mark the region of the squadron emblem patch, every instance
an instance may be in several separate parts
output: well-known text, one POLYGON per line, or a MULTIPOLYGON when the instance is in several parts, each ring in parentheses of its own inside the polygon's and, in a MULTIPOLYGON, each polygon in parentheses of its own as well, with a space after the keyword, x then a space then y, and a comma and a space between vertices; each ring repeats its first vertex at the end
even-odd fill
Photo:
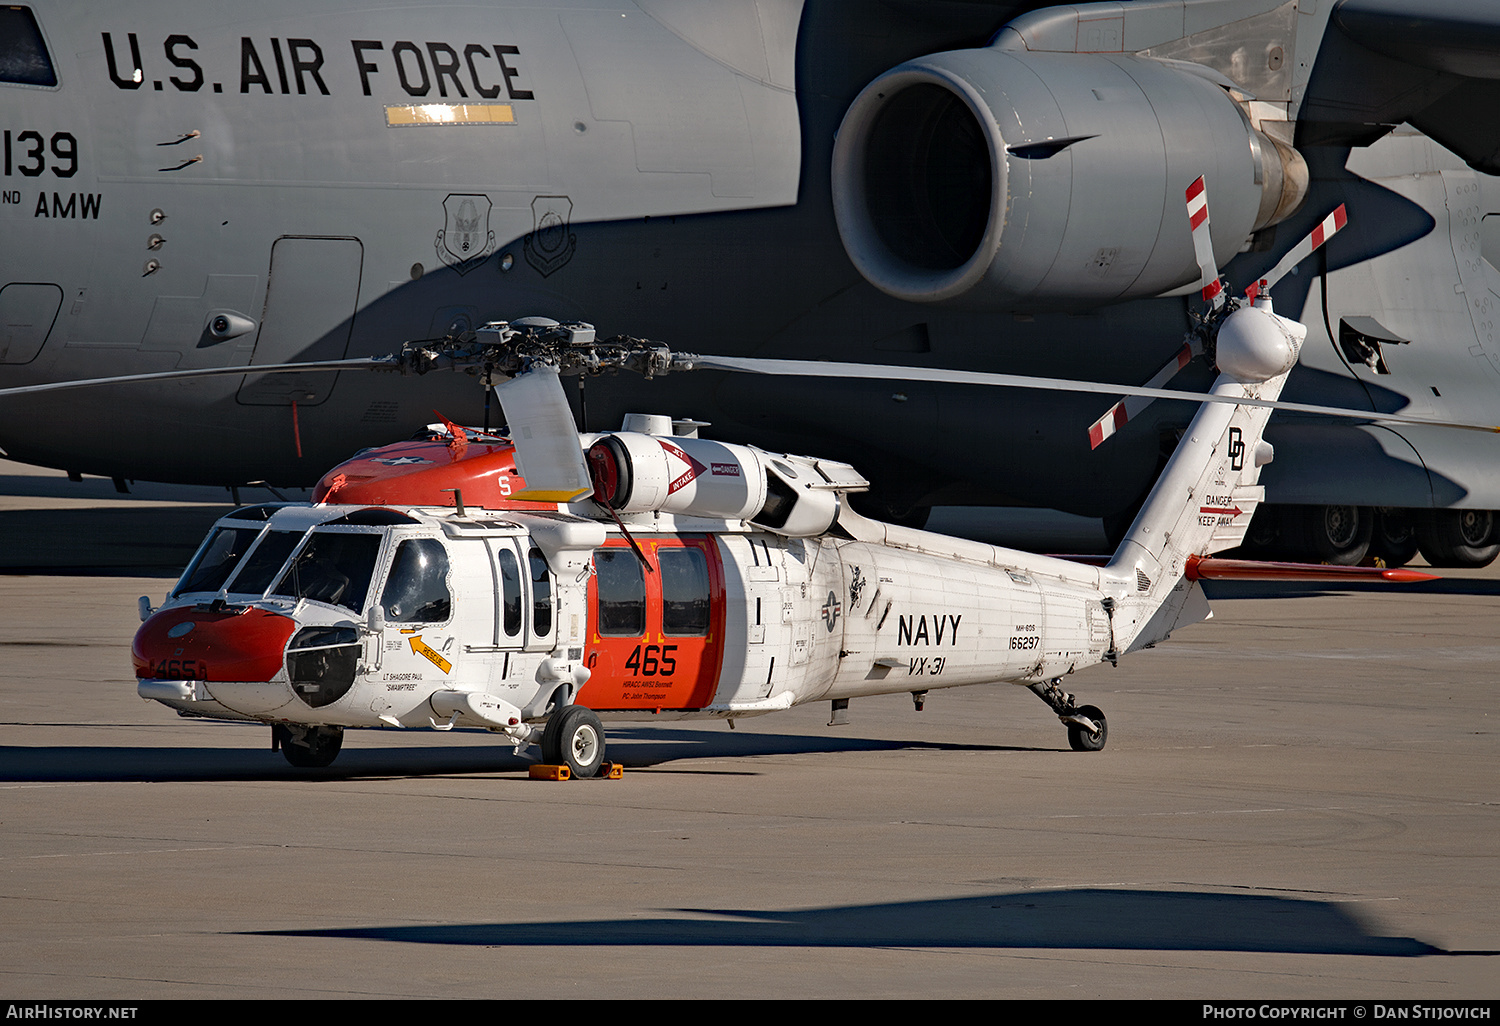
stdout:
POLYGON ((488 196, 480 194, 450 194, 444 201, 445 227, 437 233, 435 244, 438 257, 462 276, 479 265, 495 250, 495 235, 489 228, 489 220, 492 204, 488 196))
POLYGON ((535 229, 523 237, 526 261, 545 278, 568 263, 576 250, 576 235, 570 231, 571 201, 567 196, 538 196, 532 202, 535 229))

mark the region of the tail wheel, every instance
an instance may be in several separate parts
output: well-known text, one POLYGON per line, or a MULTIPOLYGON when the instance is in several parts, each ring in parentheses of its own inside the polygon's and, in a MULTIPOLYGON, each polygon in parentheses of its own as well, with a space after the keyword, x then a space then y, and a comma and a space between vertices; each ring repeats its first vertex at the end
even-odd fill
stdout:
POLYGON ((604 760, 605 748, 605 736, 601 721, 591 709, 577 705, 567 705, 555 711, 546 724, 541 742, 543 763, 554 765, 566 765, 574 777, 587 778, 597 774, 604 760))
POLYGON ((1495 514, 1491 510, 1433 510, 1418 518, 1415 525, 1418 544, 1423 557, 1434 567, 1475 568, 1487 566, 1500 554, 1500 536, 1496 530, 1495 514))
POLYGON ((1081 725, 1070 723, 1067 728, 1070 747, 1075 751, 1100 751, 1106 746, 1108 728, 1106 718, 1100 709, 1091 705, 1077 708, 1076 715, 1092 721, 1097 725, 1097 731, 1090 731, 1081 725))

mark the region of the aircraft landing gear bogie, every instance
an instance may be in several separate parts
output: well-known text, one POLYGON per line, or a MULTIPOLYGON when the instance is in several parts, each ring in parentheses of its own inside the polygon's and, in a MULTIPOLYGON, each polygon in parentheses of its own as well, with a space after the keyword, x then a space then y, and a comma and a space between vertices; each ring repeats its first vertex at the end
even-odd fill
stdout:
POLYGON ((325 768, 333 763, 341 750, 344 729, 338 726, 312 727, 292 727, 282 724, 274 724, 272 728, 273 736, 273 748, 279 748, 289 764, 297 768, 325 768))
POLYGON ((568 705, 557 709, 547 721, 540 744, 543 763, 551 765, 566 765, 573 777, 588 778, 596 775, 604 762, 605 736, 601 721, 593 711, 584 706, 568 705))
POLYGON ((1046 682, 1028 685, 1029 689, 1046 703, 1066 726, 1070 746, 1074 751, 1089 752, 1102 750, 1106 745, 1108 731, 1106 718, 1100 709, 1092 705, 1078 706, 1074 696, 1062 690, 1060 676, 1046 682))

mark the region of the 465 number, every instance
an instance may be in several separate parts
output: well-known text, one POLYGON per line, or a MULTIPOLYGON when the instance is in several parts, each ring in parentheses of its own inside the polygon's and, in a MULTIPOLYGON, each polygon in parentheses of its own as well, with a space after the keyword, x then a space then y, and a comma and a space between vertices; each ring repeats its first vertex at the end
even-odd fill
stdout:
POLYGON ((652 645, 636 646, 624 666, 642 677, 668 677, 675 673, 676 661, 673 655, 677 649, 678 645, 652 645))

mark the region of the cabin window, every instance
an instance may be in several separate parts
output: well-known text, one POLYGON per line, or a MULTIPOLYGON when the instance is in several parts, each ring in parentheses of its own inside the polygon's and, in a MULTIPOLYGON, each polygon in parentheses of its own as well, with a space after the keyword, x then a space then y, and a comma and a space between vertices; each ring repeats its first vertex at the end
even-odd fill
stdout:
POLYGON ((263 594, 275 578, 303 536, 303 532, 267 531, 245 560, 242 568, 235 577, 230 590, 242 593, 263 594))
POLYGON ((29 8, 17 6, 0 6, 0 82, 31 85, 56 86, 57 78, 35 17, 29 8))
POLYGON ((307 599, 345 607, 358 614, 363 611, 382 536, 375 534, 314 531, 283 576, 274 594, 278 596, 307 599))
POLYGON ((639 637, 645 633, 645 609, 646 597, 644 577, 639 561, 633 553, 625 549, 601 548, 594 552, 598 611, 598 627, 600 635, 639 637))
POLYGON ((220 590, 260 533, 260 528, 218 528, 184 573, 173 595, 193 592, 216 592, 220 590))
POLYGON ((382 606, 386 620, 404 623, 438 623, 450 619, 452 602, 447 582, 449 563, 445 548, 438 539, 403 540, 398 548, 382 597, 382 606))
POLYGON ((517 558, 514 552, 508 549, 501 549, 498 554, 498 560, 502 591, 502 626, 505 637, 514 638, 520 634, 522 623, 522 593, 520 572, 517 558))
POLYGON ((551 574, 545 559, 539 549, 532 547, 529 553, 529 559, 532 578, 533 610, 533 634, 543 638, 551 633, 553 616, 551 574))
POLYGON ((659 548, 657 552, 661 581, 663 609, 663 630, 665 634, 675 636, 705 636, 709 633, 710 589, 707 559, 703 550, 695 547, 659 548))

